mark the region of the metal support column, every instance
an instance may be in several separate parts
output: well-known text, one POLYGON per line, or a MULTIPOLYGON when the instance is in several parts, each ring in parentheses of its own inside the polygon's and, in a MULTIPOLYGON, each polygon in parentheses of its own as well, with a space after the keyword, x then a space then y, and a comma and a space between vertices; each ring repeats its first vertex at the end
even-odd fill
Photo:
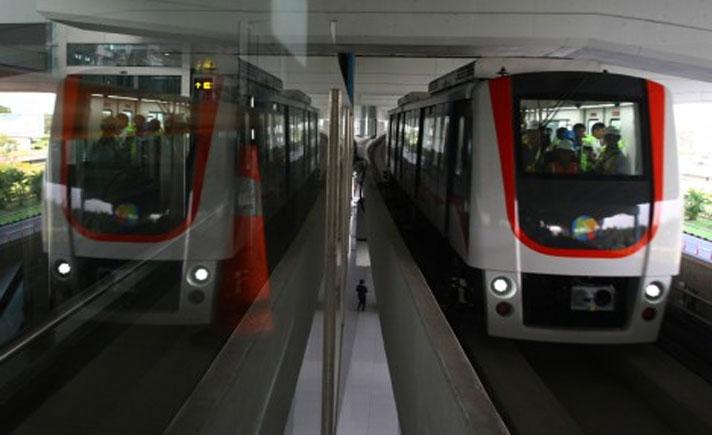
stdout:
POLYGON ((348 255, 350 204, 351 191, 353 116, 349 107, 345 104, 341 91, 333 89, 330 93, 330 119, 329 142, 326 154, 327 165, 326 172, 326 223, 324 319, 324 334, 322 380, 322 435, 332 435, 336 433, 337 422, 341 352, 341 340, 343 328, 343 299, 348 263, 348 255))

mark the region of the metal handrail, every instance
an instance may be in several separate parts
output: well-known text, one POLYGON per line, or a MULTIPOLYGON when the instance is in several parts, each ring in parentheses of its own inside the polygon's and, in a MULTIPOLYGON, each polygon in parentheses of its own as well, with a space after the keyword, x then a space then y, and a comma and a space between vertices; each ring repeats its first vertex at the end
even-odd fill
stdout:
POLYGON ((674 286, 674 290, 675 290, 700 301, 707 305, 712 306, 712 301, 701 296, 685 288, 675 287, 674 286))

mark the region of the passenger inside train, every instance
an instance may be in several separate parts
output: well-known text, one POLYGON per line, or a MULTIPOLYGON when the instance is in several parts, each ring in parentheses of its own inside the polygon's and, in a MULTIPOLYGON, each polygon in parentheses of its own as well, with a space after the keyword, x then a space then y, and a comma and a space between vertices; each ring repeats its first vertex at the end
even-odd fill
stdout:
POLYGON ((630 176, 642 176, 642 154, 639 133, 638 105, 634 103, 574 101, 534 100, 521 100, 521 140, 519 148, 519 157, 522 171, 528 174, 557 175, 630 176), (589 125, 589 134, 585 125, 589 125))

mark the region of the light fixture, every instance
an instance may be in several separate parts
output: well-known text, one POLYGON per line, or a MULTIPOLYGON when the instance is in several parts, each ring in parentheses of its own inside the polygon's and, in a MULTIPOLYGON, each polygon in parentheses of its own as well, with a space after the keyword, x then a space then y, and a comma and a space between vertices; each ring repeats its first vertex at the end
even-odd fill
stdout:
POLYGON ((655 308, 651 307, 647 307, 642 311, 641 315, 644 321, 650 321, 654 320, 657 315, 657 312, 655 308))
POLYGON ((206 267, 202 266, 196 266, 191 270, 190 275, 190 279, 194 285, 201 285, 206 283, 210 278, 210 271, 206 267))
POLYGON ((507 302, 501 302, 496 305, 496 311, 500 316, 504 317, 508 316, 512 313, 513 309, 512 305, 507 302))
POLYGON ((494 293, 500 296, 504 295, 511 291, 512 287, 512 284, 510 280, 504 277, 497 277, 491 281, 491 288, 494 293))
POLYGON ((61 260, 56 263, 56 271, 58 275, 65 278, 69 276, 72 270, 72 268, 70 264, 66 261, 61 260))
POLYGON ((656 301, 662 296, 663 292, 663 285, 657 282, 652 282, 646 286, 644 292, 647 299, 651 301, 656 301))

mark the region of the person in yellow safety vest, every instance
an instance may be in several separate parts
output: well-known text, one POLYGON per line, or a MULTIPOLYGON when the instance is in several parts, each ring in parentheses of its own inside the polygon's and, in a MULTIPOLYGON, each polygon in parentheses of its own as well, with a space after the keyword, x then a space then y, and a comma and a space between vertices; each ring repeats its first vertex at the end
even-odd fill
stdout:
POLYGON ((601 142, 605 134, 605 124, 601 122, 596 122, 591 128, 591 134, 585 135, 582 139, 582 146, 580 158, 580 165, 582 172, 587 172, 592 170, 595 164, 596 159, 602 147, 601 142))
POLYGON ((583 139, 585 135, 585 129, 586 131, 585 125, 581 123, 577 123, 572 127, 573 135, 573 143, 574 149, 577 154, 580 154, 583 144, 583 139))

